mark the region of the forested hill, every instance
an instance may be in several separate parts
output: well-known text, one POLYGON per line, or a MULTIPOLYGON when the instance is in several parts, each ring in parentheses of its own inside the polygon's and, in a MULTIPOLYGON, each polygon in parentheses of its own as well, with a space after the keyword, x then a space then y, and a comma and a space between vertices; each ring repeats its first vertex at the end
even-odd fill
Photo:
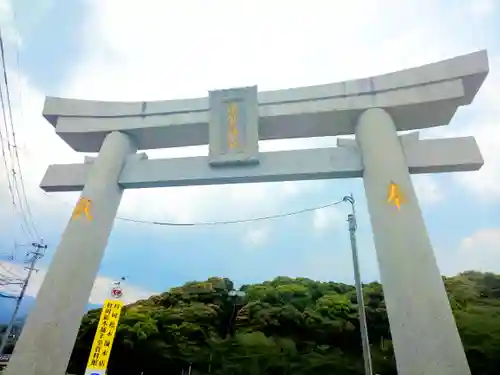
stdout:
MULTIPOLYGON (((302 278, 279 277, 265 283, 242 286, 245 296, 234 296, 232 281, 214 277, 204 282, 191 282, 162 294, 135 303, 126 307, 122 315, 109 366, 109 375, 127 375, 180 374, 192 365, 191 374, 285 375, 321 373, 343 375, 363 374, 359 327, 354 286, 331 282, 318 282, 302 278)), ((498 375, 500 367, 500 276, 488 273, 468 272, 444 280, 472 369, 474 375, 498 375)), ((380 283, 365 284, 364 291, 375 372, 381 375, 396 374, 384 299, 380 283)), ((92 310, 84 317, 69 369, 69 373, 83 373, 101 310, 92 310)))

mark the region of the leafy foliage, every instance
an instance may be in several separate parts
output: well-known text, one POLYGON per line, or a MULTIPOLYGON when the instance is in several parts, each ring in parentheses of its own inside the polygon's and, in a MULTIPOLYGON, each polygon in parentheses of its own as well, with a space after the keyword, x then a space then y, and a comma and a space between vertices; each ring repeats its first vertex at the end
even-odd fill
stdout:
MULTIPOLYGON (((109 365, 109 374, 185 374, 191 364, 191 374, 238 375, 258 375, 262 374, 285 375, 324 373, 351 375, 363 375, 363 366, 355 291, 353 286, 330 282, 317 282, 303 278, 280 277, 260 284, 246 285, 240 289, 246 293, 244 297, 232 296, 233 282, 223 278, 211 278, 204 282, 190 282, 181 287, 173 288, 168 292, 129 305, 123 310, 109 365)), ((500 367, 500 275, 469 271, 444 280, 473 373, 479 375, 497 374, 500 367)), ((364 292, 372 355, 375 373, 382 375, 396 374, 391 338, 382 288, 377 282, 364 285, 364 292)), ((92 310, 83 319, 69 368, 69 373, 83 373, 101 310, 92 310)))

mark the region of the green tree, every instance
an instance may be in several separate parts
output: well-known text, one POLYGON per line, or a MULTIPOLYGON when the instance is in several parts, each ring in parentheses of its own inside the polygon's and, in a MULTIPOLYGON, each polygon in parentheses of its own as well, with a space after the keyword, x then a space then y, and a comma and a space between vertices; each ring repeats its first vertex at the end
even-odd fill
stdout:
MULTIPOLYGON (((353 286, 334 282, 319 282, 304 278, 279 277, 259 284, 245 285, 240 289, 246 293, 243 298, 231 296, 229 292, 234 288, 232 281, 225 278, 213 277, 203 282, 193 281, 125 307, 122 313, 109 365, 109 374, 126 375, 171 373, 180 374, 191 366, 193 375, 210 373, 216 375, 304 375, 317 372, 350 375, 363 375, 363 365, 355 290, 353 286)), ((468 271, 453 277, 443 277, 473 374, 478 375, 497 375, 500 365, 500 275, 468 271)), ((363 286, 374 370, 381 375, 396 375, 395 361, 382 286, 375 282, 363 286)), ((69 367, 69 373, 83 373, 101 311, 94 310, 84 315, 69 367)))

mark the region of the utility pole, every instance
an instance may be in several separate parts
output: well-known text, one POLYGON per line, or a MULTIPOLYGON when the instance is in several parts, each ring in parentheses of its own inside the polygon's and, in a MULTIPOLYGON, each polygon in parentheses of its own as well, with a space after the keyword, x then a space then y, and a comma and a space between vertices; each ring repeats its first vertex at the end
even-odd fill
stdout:
POLYGON ((352 211, 348 216, 347 222, 349 223, 350 240, 351 244, 353 263, 355 284, 357 299, 359 317, 361 336, 363 356, 364 361, 365 375, 372 375, 373 371, 368 333, 363 294, 362 285, 360 275, 358 255, 357 249, 356 232, 357 227, 355 207, 355 201, 352 194, 343 198, 343 201, 351 204, 352 211))
POLYGON ((22 288, 19 297, 18 296, 15 308, 8 326, 2 338, 0 345, 0 355, 3 354, 16 319, 20 306, 28 285, 30 279, 35 268, 36 262, 44 255, 44 251, 48 246, 43 244, 43 239, 40 243, 33 242, 32 245, 34 250, 30 252, 33 256, 27 261, 29 262, 28 273, 25 280, 22 284, 22 288))

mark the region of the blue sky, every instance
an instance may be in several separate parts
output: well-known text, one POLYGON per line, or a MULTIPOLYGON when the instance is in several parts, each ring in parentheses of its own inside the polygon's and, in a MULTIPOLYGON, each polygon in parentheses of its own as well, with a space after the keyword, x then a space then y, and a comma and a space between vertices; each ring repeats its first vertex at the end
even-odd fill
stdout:
MULTIPOLYGON (((486 48, 490 58, 490 74, 472 105, 461 108, 449 126, 422 133, 426 137, 476 136, 486 162, 481 171, 457 174, 420 176, 414 180, 441 271, 450 275, 470 268, 500 273, 500 132, 500 37, 493 21, 500 19, 500 5, 493 0, 478 0, 466 2, 421 0, 401 2, 396 0, 339 2, 315 0, 306 2, 225 1, 83 0, 0 0, 0 22, 4 33, 17 136, 30 205, 38 230, 50 247, 28 292, 35 295, 78 195, 72 193, 44 194, 37 187, 48 164, 76 162, 83 159, 64 144, 41 115, 45 95, 104 100, 157 100, 206 96, 208 90, 257 84, 262 90, 335 82, 403 69, 486 48)), ((260 281, 283 275, 352 282, 352 266, 346 220, 349 206, 342 206, 274 221, 214 227, 180 228, 133 224, 117 220, 91 299, 93 303, 102 301, 111 280, 127 275, 129 299, 135 299, 188 281, 213 276, 228 276, 238 284, 260 281)), ((335 201, 352 192, 357 201, 362 279, 367 281, 379 278, 361 179, 323 181, 213 187, 176 188, 126 192, 118 216, 141 219, 184 222, 241 219, 290 211, 335 201)), ((1 220, 0 251, 5 254, 1 265, 21 276, 25 247, 13 247, 31 242, 20 231, 20 216, 11 208, 5 175, 0 178, 1 220), (14 263, 6 258, 14 253, 14 263)), ((334 138, 261 143, 262 150, 334 146, 334 138)), ((151 157, 172 157, 207 154, 206 146, 183 149, 148 152, 151 157)))

